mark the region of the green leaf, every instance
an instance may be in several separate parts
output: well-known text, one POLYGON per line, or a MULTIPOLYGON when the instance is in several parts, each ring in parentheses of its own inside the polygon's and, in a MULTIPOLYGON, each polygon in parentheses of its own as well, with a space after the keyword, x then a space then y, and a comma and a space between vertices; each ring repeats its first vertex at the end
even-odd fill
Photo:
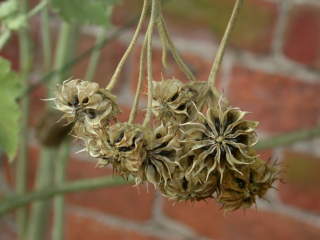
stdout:
POLYGON ((5 30, 1 32, 0 30, 0 50, 2 49, 9 39, 11 35, 11 31, 9 29, 5 29, 5 30))
POLYGON ((16 99, 22 91, 22 85, 20 79, 16 73, 11 70, 10 63, 6 60, 0 57, 0 117, 0 148, 7 153, 7 154, 11 160, 15 157, 17 148, 18 147, 20 127, 20 111, 18 103, 17 104, 16 99))
POLYGON ((14 0, 8 0, 1 3, 0 4, 0 19, 7 17, 17 12, 18 10, 18 1, 14 0))
POLYGON ((52 5, 64 19, 69 22, 74 22, 82 24, 92 24, 105 25, 108 23, 110 15, 107 10, 114 5, 118 0, 59 0, 52 0, 52 5))

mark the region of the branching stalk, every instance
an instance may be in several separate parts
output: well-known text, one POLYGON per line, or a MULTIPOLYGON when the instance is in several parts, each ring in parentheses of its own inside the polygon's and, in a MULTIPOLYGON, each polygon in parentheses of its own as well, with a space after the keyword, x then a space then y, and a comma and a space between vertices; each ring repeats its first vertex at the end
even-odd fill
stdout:
POLYGON ((133 49, 137 42, 142 26, 147 14, 147 12, 149 0, 144 0, 141 16, 139 20, 138 24, 132 39, 128 47, 120 61, 107 87, 105 87, 109 90, 112 90, 115 86, 117 81, 118 81, 120 74, 127 59, 129 55, 133 49))
POLYGON ((229 21, 225 32, 218 49, 217 54, 214 61, 208 80, 209 87, 214 91, 217 74, 222 61, 229 38, 232 31, 236 22, 237 17, 239 14, 241 6, 243 2, 243 0, 237 0, 234 6, 232 14, 229 21))

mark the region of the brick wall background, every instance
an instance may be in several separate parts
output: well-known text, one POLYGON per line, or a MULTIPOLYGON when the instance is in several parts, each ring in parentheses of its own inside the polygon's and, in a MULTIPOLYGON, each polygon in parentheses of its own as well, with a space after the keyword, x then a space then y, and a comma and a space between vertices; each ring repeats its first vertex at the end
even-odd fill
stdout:
MULTIPOLYGON (((270 239, 283 240, 320 239, 320 139, 313 139, 287 147, 261 152, 263 159, 273 157, 279 159, 284 170, 285 184, 281 184, 267 194, 267 201, 259 201, 256 209, 224 214, 213 201, 194 203, 174 203, 163 198, 150 186, 124 186, 68 195, 66 215, 66 240, 88 239, 93 240, 120 239, 147 240, 162 239, 176 240, 185 239, 215 239, 219 240, 236 239, 270 239)), ((316 0, 246 0, 241 16, 233 35, 219 75, 219 86, 232 103, 251 113, 249 117, 261 121, 259 132, 262 138, 276 134, 315 126, 320 120, 320 2, 316 0)), ((220 38, 223 32, 233 4, 234 0, 174 0, 166 5, 165 12, 174 41, 200 80, 206 80, 220 38)), ((103 49, 99 66, 94 79, 102 84, 107 83, 132 34, 133 28, 103 49)), ((121 119, 126 121, 134 93, 137 79, 138 48, 127 63, 116 90, 123 112, 121 119)), ((86 155, 72 155, 68 168, 68 180, 88 178, 111 174, 111 169, 95 169, 95 162, 86 155)), ((118 27, 135 15, 140 1, 136 0, 128 0, 116 8, 114 22, 118 27)), ((156 38, 154 52, 155 78, 160 80, 161 74, 184 79, 175 65, 165 72, 161 68, 161 51, 156 38)), ((31 133, 43 109, 43 103, 39 99, 45 95, 44 87, 39 87, 32 93, 32 112, 30 122, 31 133)), ((16 227, 13 220, 13 215, 0 219, 0 240, 16 240, 16 227)), ((95 34, 101 29, 94 27, 86 27, 79 40, 77 53, 80 53, 92 46, 95 40, 95 34)), ((32 137, 30 141, 30 158, 29 171, 30 189, 35 175, 39 150, 37 141, 32 137)), ((2 191, 9 191, 13 180, 13 168, 5 171, 1 167, 0 184, 2 191)), ((11 60, 17 69, 17 41, 13 38, 1 55, 11 60)), ((39 65, 41 62, 41 53, 36 49, 40 37, 37 31, 38 19, 32 22, 34 30, 34 49, 39 65)), ((87 61, 83 61, 73 69, 73 77, 84 77, 87 61)), ((58 23, 52 19, 53 32, 58 23)), ((80 147, 75 143, 73 153, 80 147)), ((34 74, 34 82, 40 77, 34 74)), ((140 106, 145 107, 145 98, 140 106)), ((139 119, 143 117, 141 112, 139 119)))

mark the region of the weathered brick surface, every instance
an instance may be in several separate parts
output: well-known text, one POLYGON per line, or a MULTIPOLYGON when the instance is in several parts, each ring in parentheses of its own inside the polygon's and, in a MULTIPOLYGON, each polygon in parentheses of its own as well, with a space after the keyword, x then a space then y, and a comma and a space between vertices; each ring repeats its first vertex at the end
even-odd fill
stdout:
POLYGON ((286 77, 279 75, 268 74, 261 71, 251 70, 241 67, 236 67, 233 71, 229 90, 231 103, 247 111, 252 112, 248 116, 248 118, 260 121, 260 129, 272 132, 281 132, 314 126, 319 121, 320 107, 318 99, 318 95, 320 90, 320 83, 308 83, 292 78, 286 77))
POLYGON ((303 154, 296 152, 286 152, 283 162, 283 176, 284 184, 281 184, 279 193, 283 201, 288 204, 307 210, 320 214, 320 179, 319 175, 320 163, 320 158, 315 157, 309 154, 303 154))
POLYGON ((286 32, 286 37, 284 51, 286 55, 293 60, 320 69, 320 7, 316 7, 311 5, 303 5, 305 6, 298 5, 291 11, 290 15, 288 28, 286 32))
POLYGON ((238 212, 224 214, 214 202, 211 200, 207 202, 174 204, 171 202, 166 202, 165 211, 169 216, 175 219, 186 224, 199 233, 213 239, 229 240, 238 239, 257 239, 262 240, 273 239, 277 240, 290 239, 298 240, 305 239, 315 240, 320 238, 320 229, 315 228, 282 215, 274 213, 270 213, 260 210, 256 210, 236 211, 238 212))
POLYGON ((142 233, 138 233, 133 231, 124 230, 123 228, 117 228, 109 226, 94 219, 86 217, 81 217, 75 214, 69 213, 66 219, 67 221, 66 223, 68 227, 66 230, 65 237, 66 240, 91 239, 90 240, 121 240, 156 240, 157 238, 144 235, 142 233))

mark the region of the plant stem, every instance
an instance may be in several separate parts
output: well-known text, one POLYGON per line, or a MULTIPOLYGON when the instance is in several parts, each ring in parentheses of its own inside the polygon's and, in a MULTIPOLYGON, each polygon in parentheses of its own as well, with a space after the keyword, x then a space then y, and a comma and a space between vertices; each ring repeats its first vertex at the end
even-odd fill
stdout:
MULTIPOLYGON (((65 196, 61 195, 60 196, 56 196, 54 199, 54 212, 53 219, 54 227, 52 233, 52 240, 62 240, 64 237, 64 197, 65 196)), ((57 161, 55 165, 55 187, 59 187, 63 185, 65 180, 65 170, 69 157, 70 149, 70 145, 69 141, 65 141, 62 145, 59 150, 58 158, 55 160, 57 161)))
MULTIPOLYGON (((101 52, 100 49, 94 49, 96 50, 92 52, 90 59, 89 64, 86 71, 85 80, 90 82, 91 81, 93 80, 98 64, 101 52)), ((97 34, 96 45, 101 44, 101 43, 104 39, 107 32, 107 30, 103 30, 103 31, 97 34)))
POLYGON ((289 145, 297 142, 306 140, 311 139, 311 138, 320 136, 320 126, 314 128, 305 130, 299 130, 294 132, 282 134, 277 136, 271 137, 267 139, 260 141, 254 148, 258 150, 267 149, 289 145))
MULTIPOLYGON (((29 222, 28 233, 28 240, 42 240, 45 233, 47 229, 46 229, 48 218, 48 212, 50 204, 48 201, 38 201, 33 203, 31 210, 29 222)), ((35 187, 36 191, 39 191, 50 188, 52 183, 53 165, 53 158, 55 154, 55 149, 43 148, 41 152, 41 157, 39 163, 39 167, 37 170, 36 185, 35 187)))
POLYGON ((111 91, 114 88, 125 63, 129 55, 136 44, 137 41, 144 21, 146 17, 147 13, 148 6, 149 0, 144 0, 140 19, 139 20, 136 30, 130 43, 128 47, 118 65, 107 87, 106 88, 111 91))
POLYGON ((136 117, 139 103, 140 95, 141 95, 142 85, 144 78, 144 71, 145 59, 145 55, 147 47, 147 42, 145 37, 141 51, 139 69, 139 75, 137 87, 133 104, 131 110, 128 123, 133 123, 136 117))
POLYGON ((236 0, 232 13, 225 32, 218 49, 217 54, 214 61, 208 80, 209 87, 214 91, 215 85, 216 77, 224 55, 227 43, 233 28, 236 22, 237 17, 240 11, 241 6, 243 2, 243 0, 236 0))
POLYGON ((184 61, 179 52, 176 48, 171 38, 167 28, 166 24, 162 15, 160 15, 160 19, 158 23, 158 30, 160 35, 161 35, 168 46, 173 57, 180 69, 186 76, 190 81, 195 81, 196 79, 194 75, 187 65, 184 61))
POLYGON ((42 46, 43 52, 44 66, 44 70, 48 72, 51 66, 51 38, 49 20, 49 16, 48 7, 45 7, 41 13, 41 26, 42 46))
POLYGON ((150 20, 147 32, 145 37, 147 42, 147 69, 148 89, 148 95, 147 112, 144 120, 143 125, 146 126, 148 125, 151 119, 152 115, 152 109, 153 89, 153 77, 152 56, 152 43, 153 31, 154 27, 157 17, 158 12, 157 11, 158 9, 157 0, 152 0, 152 6, 150 20))
MULTIPOLYGON (((16 193, 22 195, 26 193, 27 187, 27 174, 28 134, 29 103, 29 99, 27 96, 22 102, 21 106, 22 108, 22 116, 21 121, 22 125, 21 130, 21 140, 19 150, 19 154, 16 167, 16 193)), ((31 62, 30 41, 28 30, 28 21, 25 27, 19 31, 19 38, 20 60, 21 78, 25 80, 25 86, 28 86, 28 77, 30 70, 31 66, 31 62)), ((23 208, 18 211, 17 215, 18 235, 19 239, 25 239, 27 222, 27 209, 23 208)), ((17 3, 20 9, 19 10, 21 14, 27 14, 28 8, 28 0, 17 1, 17 3)))
POLYGON ((128 182, 121 177, 108 177, 103 177, 91 179, 80 180, 68 183, 65 183, 59 187, 55 186, 52 188, 48 188, 38 191, 30 193, 23 195, 19 195, 8 197, 0 201, 0 216, 1 216, 8 212, 17 208, 20 208, 34 201, 41 201, 46 200, 52 197, 57 195, 61 195, 69 193, 84 191, 92 191, 96 189, 102 188, 113 187, 128 184, 132 184, 135 182, 131 181, 128 182))

